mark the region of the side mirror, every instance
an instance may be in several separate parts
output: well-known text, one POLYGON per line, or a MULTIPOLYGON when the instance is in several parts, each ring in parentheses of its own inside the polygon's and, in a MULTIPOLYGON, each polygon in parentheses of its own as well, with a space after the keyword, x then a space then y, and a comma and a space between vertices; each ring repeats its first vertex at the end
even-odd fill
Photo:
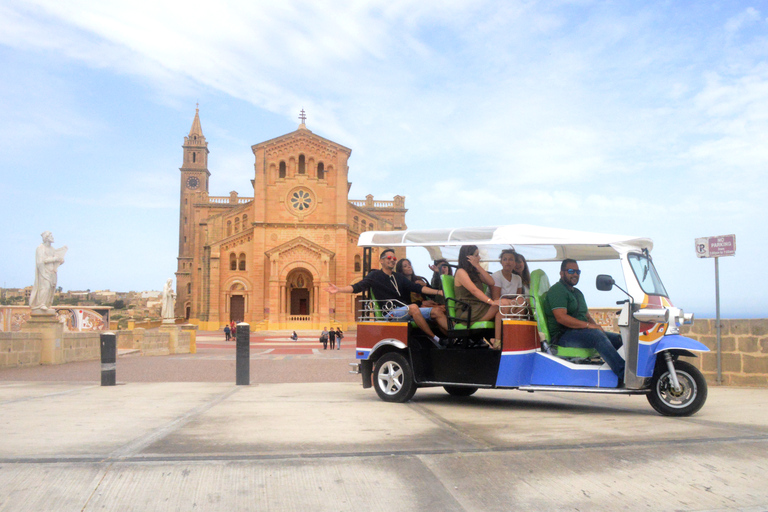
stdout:
POLYGON ((609 275, 602 274, 597 276, 596 281, 596 286, 598 290, 603 291, 610 291, 615 283, 614 279, 609 275))

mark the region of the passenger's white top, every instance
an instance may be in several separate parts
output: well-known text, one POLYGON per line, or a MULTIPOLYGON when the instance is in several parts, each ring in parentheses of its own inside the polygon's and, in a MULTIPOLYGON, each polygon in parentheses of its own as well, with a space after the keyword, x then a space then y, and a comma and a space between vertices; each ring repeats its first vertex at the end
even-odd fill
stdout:
POLYGON ((423 230, 385 231, 371 231, 362 233, 359 238, 358 246, 377 247, 426 247, 434 260, 441 256, 443 247, 474 245, 483 248, 485 253, 490 256, 498 249, 513 247, 530 261, 559 261, 566 258, 586 260, 618 259, 621 254, 644 249, 651 250, 653 246, 652 239, 642 238, 518 224, 505 226, 423 230))
POLYGON ((491 275, 494 281, 495 285, 501 289, 501 295, 514 295, 518 294, 518 289, 523 288, 521 277, 513 273, 509 282, 503 275, 502 270, 498 270, 491 275))

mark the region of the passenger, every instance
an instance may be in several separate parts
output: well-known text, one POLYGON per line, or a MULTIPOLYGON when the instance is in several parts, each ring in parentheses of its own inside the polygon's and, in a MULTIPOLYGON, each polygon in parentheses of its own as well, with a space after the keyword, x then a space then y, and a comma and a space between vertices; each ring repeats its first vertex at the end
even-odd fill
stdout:
MULTIPOLYGON (((429 269, 433 270, 433 274, 430 285, 433 289, 442 290, 442 282, 441 275, 453 275, 451 267, 446 259, 439 259, 434 261, 434 265, 429 265, 429 269)), ((443 296, 435 296, 433 300, 440 305, 445 305, 445 300, 443 296)))
MULTIPOLYGON (((517 265, 516 260, 517 253, 512 249, 504 249, 499 256, 502 265, 502 269, 493 273, 492 277, 494 281, 494 285, 492 289, 492 299, 499 301, 501 311, 505 314, 521 314, 526 310, 521 307, 525 306, 526 302, 524 298, 519 296, 523 291, 523 286, 521 277, 514 272, 517 265)), ((501 336, 497 332, 497 339, 501 336)))
POLYGON ((461 247, 458 260, 458 268, 455 275, 455 300, 468 303, 470 308, 465 309, 457 305, 457 317, 463 320, 467 320, 470 324, 479 321, 495 320, 495 338, 490 343, 493 348, 500 348, 501 334, 501 317, 499 313, 499 301, 489 298, 482 290, 483 284, 493 287, 495 282, 488 272, 480 266, 480 258, 477 246, 470 245, 461 247), (471 308, 471 318, 467 317, 471 308))
POLYGON ((395 300, 408 305, 392 309, 387 314, 387 318, 393 321, 408 321, 413 320, 417 325, 438 347, 442 347, 440 340, 429 327, 426 317, 436 321, 443 332, 447 333, 447 319, 441 308, 420 308, 414 304, 409 304, 411 291, 431 295, 442 295, 442 291, 433 289, 409 280, 403 275, 394 272, 397 259, 392 249, 384 249, 380 256, 380 262, 381 270, 372 270, 360 281, 352 285, 338 287, 334 284, 330 284, 326 290, 331 294, 342 293, 360 293, 369 289, 373 291, 376 299, 379 303, 385 305, 390 301, 395 300))
MULTIPOLYGON (((423 286, 428 284, 425 278, 416 275, 413 269, 411 262, 406 257, 397 261, 395 272, 402 274, 409 280, 423 286)), ((438 304, 435 301, 426 301, 428 304, 424 304, 425 300, 425 296, 420 293, 411 292, 411 299, 409 303, 413 303, 420 307, 424 306, 427 307, 431 307, 438 304)))
POLYGON ((594 321, 590 314, 583 293, 574 286, 579 282, 581 272, 576 261, 572 259, 564 259, 561 265, 560 280, 551 287, 546 295, 550 310, 546 312, 547 324, 551 338, 550 343, 566 347, 596 349, 602 358, 619 378, 621 384, 624 378, 625 362, 617 350, 622 344, 621 336, 616 333, 604 332, 601 326, 594 321))
POLYGON ((441 275, 453 275, 452 269, 447 260, 440 258, 442 259, 435 260, 433 265, 428 266, 432 271, 433 269, 433 274, 430 286, 435 289, 442 289, 441 275))
POLYGON ((527 262, 522 254, 515 253, 515 257, 516 265, 514 272, 522 278, 523 292, 526 295, 530 295, 530 288, 531 280, 529 268, 527 262))

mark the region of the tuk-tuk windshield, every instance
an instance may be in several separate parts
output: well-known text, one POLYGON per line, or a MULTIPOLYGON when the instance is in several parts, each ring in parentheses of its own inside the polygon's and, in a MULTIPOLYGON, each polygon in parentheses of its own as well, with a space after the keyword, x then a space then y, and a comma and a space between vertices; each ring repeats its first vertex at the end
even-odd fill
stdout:
POLYGON ((658 295, 668 297, 667 293, 660 279, 650 258, 644 254, 630 253, 628 259, 639 284, 644 292, 649 295, 658 295))

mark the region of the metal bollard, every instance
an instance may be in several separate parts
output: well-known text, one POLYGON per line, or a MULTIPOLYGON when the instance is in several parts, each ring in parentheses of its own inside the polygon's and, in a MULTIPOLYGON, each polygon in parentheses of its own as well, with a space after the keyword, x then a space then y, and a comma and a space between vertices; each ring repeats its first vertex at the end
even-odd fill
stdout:
POLYGON ((243 322, 237 324, 236 337, 236 385, 250 385, 250 327, 248 323, 243 322))
POLYGON ((116 357, 117 353, 116 340, 116 335, 112 332, 100 334, 101 366, 101 386, 116 386, 116 357))

